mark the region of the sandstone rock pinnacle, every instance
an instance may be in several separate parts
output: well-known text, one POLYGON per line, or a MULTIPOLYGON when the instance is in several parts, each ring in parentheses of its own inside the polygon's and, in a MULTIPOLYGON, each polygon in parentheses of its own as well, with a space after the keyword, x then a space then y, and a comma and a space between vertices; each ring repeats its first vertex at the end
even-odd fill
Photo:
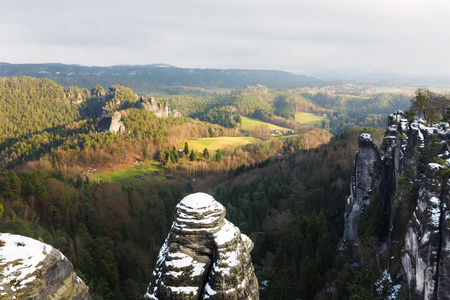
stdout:
POLYGON ((160 251, 154 271, 145 298, 150 299, 259 299, 257 280, 251 260, 250 252, 253 247, 252 241, 235 226, 225 218, 226 211, 224 207, 211 196, 204 193, 194 193, 182 199, 175 209, 175 220, 168 236, 160 251))

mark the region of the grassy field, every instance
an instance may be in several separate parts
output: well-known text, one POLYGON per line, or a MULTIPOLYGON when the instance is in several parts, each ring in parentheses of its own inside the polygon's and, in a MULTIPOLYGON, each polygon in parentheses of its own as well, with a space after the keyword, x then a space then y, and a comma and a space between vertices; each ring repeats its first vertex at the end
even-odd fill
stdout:
POLYGON ((328 124, 329 122, 325 117, 314 114, 303 112, 299 112, 295 114, 295 121, 301 124, 313 125, 315 124, 319 126, 323 125, 322 124, 322 120, 325 120, 328 124))
MULTIPOLYGON (((222 150, 227 149, 233 149, 237 147, 244 146, 247 144, 254 143, 261 140, 251 137, 215 137, 213 138, 203 138, 195 140, 187 141, 188 143, 189 149, 193 149, 197 152, 203 152, 204 148, 208 148, 210 154, 218 149, 222 150)), ((180 149, 184 148, 184 141, 180 145, 180 149)))
POLYGON ((97 173, 98 179, 105 181, 117 181, 122 183, 126 183, 130 181, 141 181, 150 180, 150 175, 153 181, 156 174, 157 176, 156 178, 164 179, 166 175, 160 172, 164 170, 164 167, 159 162, 155 161, 146 161, 134 164, 131 168, 130 166, 125 166, 121 168, 118 168, 112 171, 108 171, 103 173, 97 173), (136 175, 144 175, 143 179, 135 178, 136 175))
POLYGON ((252 118, 244 117, 241 116, 242 123, 241 124, 242 128, 246 130, 247 130, 254 126, 261 125, 267 125, 269 128, 269 130, 273 130, 277 129, 282 130, 289 130, 291 129, 279 126, 256 119, 252 118))

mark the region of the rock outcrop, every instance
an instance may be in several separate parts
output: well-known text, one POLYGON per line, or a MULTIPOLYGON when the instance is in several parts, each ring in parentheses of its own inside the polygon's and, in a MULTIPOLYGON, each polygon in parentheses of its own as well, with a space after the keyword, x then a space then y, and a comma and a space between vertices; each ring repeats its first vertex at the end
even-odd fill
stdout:
POLYGON ((142 100, 141 104, 141 108, 147 110, 149 110, 155 113, 155 115, 159 117, 159 118, 176 117, 180 117, 181 115, 182 114, 175 110, 169 110, 169 108, 167 104, 163 105, 154 98, 151 98, 147 100, 142 100))
POLYGON ((31 238, 5 233, 0 233, 0 299, 62 299, 85 300, 92 299, 88 291, 88 288, 81 279, 77 277, 72 265, 66 257, 57 250, 46 244, 31 238))
POLYGON ((117 111, 112 114, 112 116, 102 118, 98 123, 98 132, 107 132, 122 133, 126 132, 125 126, 121 120, 121 116, 120 112, 117 111))
POLYGON ((363 133, 360 137, 358 143, 359 149, 356 155, 352 177, 351 192, 347 202, 347 211, 345 221, 344 240, 354 240, 357 230, 357 220, 366 205, 370 204, 373 194, 373 192, 379 188, 382 170, 381 165, 381 160, 376 146, 369 134, 363 133))
MULTIPOLYGON (((402 267, 404 277, 413 292, 421 299, 450 299, 450 209, 450 185, 449 176, 450 152, 450 135, 449 124, 441 123, 431 126, 422 120, 416 120, 410 123, 405 119, 403 112, 399 111, 390 116, 387 130, 378 156, 377 148, 369 143, 362 143, 362 139, 369 141, 367 133, 361 136, 351 184, 351 193, 348 212, 345 217, 344 239, 349 240, 356 240, 358 233, 354 222, 371 200, 370 194, 378 191, 391 206, 391 215, 387 239, 389 248, 389 243, 395 243, 402 246, 400 257, 390 257, 398 260, 402 267), (359 162, 364 152, 364 163, 359 162), (362 168, 366 170, 357 171, 362 168)), ((393 260, 390 265, 396 265, 393 260)))
POLYGON ((448 194, 448 187, 444 198, 440 197, 443 195, 443 183, 441 174, 441 166, 438 164, 430 163, 427 167, 425 174, 420 186, 419 195, 416 208, 413 213, 413 217, 407 227, 407 231, 405 237, 405 250, 401 258, 402 263, 408 282, 415 287, 419 295, 423 295, 423 299, 450 299, 449 290, 450 285, 448 272, 450 265, 449 246, 450 236, 447 235, 449 229, 447 217, 450 217, 450 211, 447 210, 448 194))
POLYGON ((225 219, 226 209, 210 195, 203 193, 195 193, 186 197, 176 206, 175 213, 176 218, 165 242, 160 251, 145 298, 150 299, 259 299, 258 283, 251 260, 250 252, 253 247, 252 241, 235 226, 225 219))

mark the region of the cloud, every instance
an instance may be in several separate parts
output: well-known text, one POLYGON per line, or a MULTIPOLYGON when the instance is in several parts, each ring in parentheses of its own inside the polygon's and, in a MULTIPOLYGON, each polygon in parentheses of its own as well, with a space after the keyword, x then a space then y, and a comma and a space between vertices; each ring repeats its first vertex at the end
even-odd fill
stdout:
POLYGON ((0 61, 13 62, 55 62, 97 65, 166 63, 183 67, 280 69, 300 73, 313 73, 322 70, 379 70, 431 74, 447 74, 450 67, 450 62, 447 58, 450 47, 449 17, 450 7, 447 1, 435 0, 426 1, 416 0, 369 0, 365 1, 349 0, 310 0, 302 1, 272 0, 248 1, 153 0, 107 1, 7 0, 2 2, 0 14, 0 27, 2 37, 0 61))

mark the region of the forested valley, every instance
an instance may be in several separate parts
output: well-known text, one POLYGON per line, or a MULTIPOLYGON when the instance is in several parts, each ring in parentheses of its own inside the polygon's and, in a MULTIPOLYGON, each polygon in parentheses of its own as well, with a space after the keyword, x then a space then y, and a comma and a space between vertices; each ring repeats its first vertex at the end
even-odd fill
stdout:
POLYGON ((363 93, 356 95, 304 88, 272 90, 260 85, 232 91, 204 91, 179 95, 157 92, 138 97, 130 88, 114 84, 106 90, 98 84, 89 90, 73 86, 63 87, 50 80, 27 77, 0 78, 0 228, 2 232, 10 232, 39 239, 61 250, 72 262, 78 274, 89 287, 94 299, 138 299, 145 291, 159 250, 173 221, 174 206, 187 194, 199 191, 210 193, 226 207, 228 218, 255 242, 252 257, 259 283, 261 299, 355 299, 362 293, 371 299, 376 293, 370 283, 379 276, 370 265, 355 267, 352 263, 352 255, 370 255, 371 247, 367 246, 364 253, 353 253, 351 248, 342 246, 345 206, 358 138, 362 132, 369 133, 379 145, 385 129, 386 115, 398 109, 409 110, 411 96, 406 93, 363 93), (98 125, 101 119, 119 111, 126 132, 98 132, 98 125), (147 97, 180 112, 182 116, 161 118, 151 111, 141 108, 147 97), (106 179, 105 175, 150 163, 157 168, 106 179), (210 149, 204 141, 229 137, 236 144, 210 149), (295 115, 300 112, 322 117, 317 123, 300 122, 295 115), (261 123, 246 127, 246 119, 261 123), (272 130, 267 124, 287 130, 272 130), (251 143, 241 144, 237 142, 251 139, 251 143))

